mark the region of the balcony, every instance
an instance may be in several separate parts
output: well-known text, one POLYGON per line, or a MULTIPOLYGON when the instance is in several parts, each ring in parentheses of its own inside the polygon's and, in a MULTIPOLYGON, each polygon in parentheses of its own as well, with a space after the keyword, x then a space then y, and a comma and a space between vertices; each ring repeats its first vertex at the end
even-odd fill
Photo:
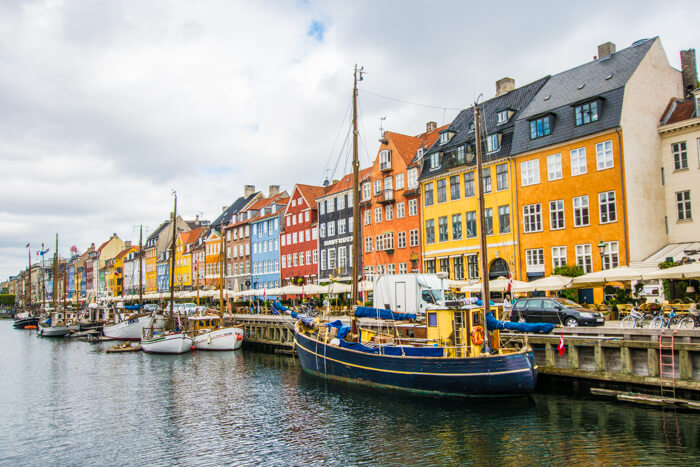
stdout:
POLYGON ((381 204, 387 204, 394 203, 395 201, 394 194, 394 190, 392 189, 386 189, 381 193, 377 195, 378 197, 377 202, 381 204))

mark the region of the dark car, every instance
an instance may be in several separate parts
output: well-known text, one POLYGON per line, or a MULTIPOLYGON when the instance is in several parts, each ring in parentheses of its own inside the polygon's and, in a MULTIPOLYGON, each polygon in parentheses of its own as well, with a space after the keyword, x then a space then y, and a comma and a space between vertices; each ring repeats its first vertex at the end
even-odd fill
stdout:
POLYGON ((604 318, 601 313, 583 308, 579 304, 567 299, 555 297, 530 297, 517 300, 513 306, 510 317, 510 321, 555 323, 564 326, 572 327, 579 326, 600 326, 604 325, 604 318))

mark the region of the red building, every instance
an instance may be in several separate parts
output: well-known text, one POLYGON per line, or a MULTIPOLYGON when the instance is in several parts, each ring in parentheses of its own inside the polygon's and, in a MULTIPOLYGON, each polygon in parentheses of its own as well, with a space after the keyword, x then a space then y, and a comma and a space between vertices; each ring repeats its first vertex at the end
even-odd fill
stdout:
POLYGON ((286 285, 293 283, 297 285, 316 283, 318 276, 318 241, 317 208, 316 198, 324 195, 324 187, 307 185, 297 184, 291 194, 284 213, 284 225, 280 233, 281 284, 286 285))

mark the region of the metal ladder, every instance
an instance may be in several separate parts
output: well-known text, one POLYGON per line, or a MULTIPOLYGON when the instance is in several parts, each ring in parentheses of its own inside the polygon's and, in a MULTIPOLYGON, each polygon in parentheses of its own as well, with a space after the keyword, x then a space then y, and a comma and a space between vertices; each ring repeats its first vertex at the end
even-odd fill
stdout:
POLYGON ((659 369, 660 389, 660 394, 663 398, 664 395, 669 395, 675 398, 675 366, 674 339, 675 331, 670 335, 665 334, 665 330, 662 329, 661 333, 659 336, 659 353, 660 365, 659 369), (666 384, 670 378, 671 385, 670 389, 666 384))

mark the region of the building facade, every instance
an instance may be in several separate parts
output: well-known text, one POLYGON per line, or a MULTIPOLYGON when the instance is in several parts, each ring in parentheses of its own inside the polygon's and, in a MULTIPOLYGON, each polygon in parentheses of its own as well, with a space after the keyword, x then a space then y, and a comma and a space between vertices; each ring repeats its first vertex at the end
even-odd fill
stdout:
POLYGON ((284 212, 284 225, 280 233, 281 263, 281 279, 282 285, 294 284, 299 285, 316 283, 318 276, 318 264, 314 262, 314 251, 318 252, 318 241, 317 208, 316 199, 324 194, 324 188, 319 186, 296 184, 292 192, 284 212))
POLYGON ((260 207, 259 213, 251 222, 251 251, 252 285, 253 289, 280 287, 280 236, 281 216, 289 198, 285 194, 269 198, 266 203, 260 207))

